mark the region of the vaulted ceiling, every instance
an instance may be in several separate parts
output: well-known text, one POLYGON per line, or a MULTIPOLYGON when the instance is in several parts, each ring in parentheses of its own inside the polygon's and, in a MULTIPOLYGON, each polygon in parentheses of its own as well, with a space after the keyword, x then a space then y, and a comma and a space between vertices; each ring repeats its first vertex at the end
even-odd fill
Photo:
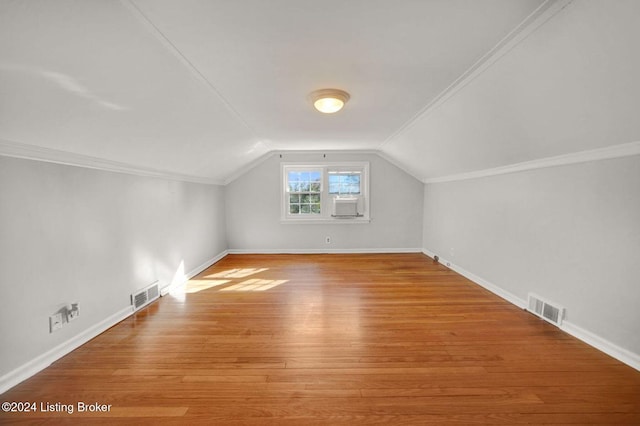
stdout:
POLYGON ((222 183, 270 150, 375 150, 423 180, 637 140, 638 127, 628 108, 638 109, 638 60, 629 61, 629 55, 637 55, 637 2, 609 2, 614 16, 602 15, 603 1, 483 0, 322 0, 215 0, 56 0, 0 1, 0 144, 15 151, 28 150, 68 155, 222 183), (307 97, 313 90, 331 87, 345 89, 352 97, 342 112, 327 116, 314 111, 307 97))

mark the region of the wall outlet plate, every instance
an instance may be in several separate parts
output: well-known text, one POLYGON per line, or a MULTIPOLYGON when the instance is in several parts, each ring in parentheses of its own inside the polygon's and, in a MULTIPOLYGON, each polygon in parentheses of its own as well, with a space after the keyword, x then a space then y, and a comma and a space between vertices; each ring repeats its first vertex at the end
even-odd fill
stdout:
POLYGON ((52 316, 49 317, 50 327, 50 333, 52 333, 62 328, 63 324, 63 322, 62 313, 57 313, 52 316))
POLYGON ((79 309, 77 308, 74 309, 69 311, 68 310, 67 317, 68 322, 75 320, 79 315, 79 309))
POLYGON ((79 311, 78 303, 72 303, 67 309, 67 322, 70 322, 74 320, 78 317, 80 312, 79 311))

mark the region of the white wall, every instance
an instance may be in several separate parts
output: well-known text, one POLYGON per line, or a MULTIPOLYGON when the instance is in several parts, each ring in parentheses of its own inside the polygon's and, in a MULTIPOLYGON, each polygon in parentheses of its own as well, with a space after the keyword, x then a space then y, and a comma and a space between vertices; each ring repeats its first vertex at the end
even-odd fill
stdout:
POLYGON ((300 154, 284 153, 282 159, 277 153, 226 186, 227 230, 230 250, 260 251, 313 251, 366 250, 387 250, 420 249, 422 245, 422 219, 423 187, 422 183, 375 154, 331 154, 308 153, 300 154), (281 224, 280 162, 311 162, 370 161, 370 198, 371 222, 366 224, 281 224), (332 241, 330 245, 325 244, 325 236, 330 236, 332 241))
POLYGON ((637 45, 640 38, 640 0, 575 0, 512 48, 480 70, 426 111, 381 149, 420 178, 434 178, 482 170, 571 153, 640 141, 640 77, 640 50, 637 45))
POLYGON ((0 301, 0 377, 82 333, 129 306, 131 292, 158 280, 166 284, 172 282, 181 269, 187 273, 205 263, 226 249, 224 206, 224 192, 222 187, 149 178, 0 156, 0 301), (49 333, 48 317, 69 302, 78 302, 81 314, 79 318, 53 334, 49 333))
POLYGON ((636 355, 640 354, 640 244, 640 156, 635 156, 535 170, 470 180, 425 185, 424 248, 524 300, 530 291, 566 307, 568 322, 636 355))

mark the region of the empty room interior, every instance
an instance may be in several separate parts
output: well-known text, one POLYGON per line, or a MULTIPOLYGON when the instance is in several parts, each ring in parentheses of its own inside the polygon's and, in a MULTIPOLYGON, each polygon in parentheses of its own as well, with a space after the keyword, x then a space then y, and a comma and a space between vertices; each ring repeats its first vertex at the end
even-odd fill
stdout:
POLYGON ((316 425, 361 424, 640 424, 640 0, 324 0, 184 0, 0 0, 0 302, 0 423, 316 425))

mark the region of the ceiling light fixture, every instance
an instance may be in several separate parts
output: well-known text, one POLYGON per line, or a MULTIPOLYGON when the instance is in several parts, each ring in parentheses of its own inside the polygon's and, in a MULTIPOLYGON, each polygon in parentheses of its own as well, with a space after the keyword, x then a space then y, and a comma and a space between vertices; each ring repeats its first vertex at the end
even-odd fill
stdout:
POLYGON ((350 99, 350 95, 345 91, 337 89, 322 89, 313 92, 310 94, 310 98, 315 108, 320 112, 328 114, 337 112, 342 109, 345 103, 350 99))

